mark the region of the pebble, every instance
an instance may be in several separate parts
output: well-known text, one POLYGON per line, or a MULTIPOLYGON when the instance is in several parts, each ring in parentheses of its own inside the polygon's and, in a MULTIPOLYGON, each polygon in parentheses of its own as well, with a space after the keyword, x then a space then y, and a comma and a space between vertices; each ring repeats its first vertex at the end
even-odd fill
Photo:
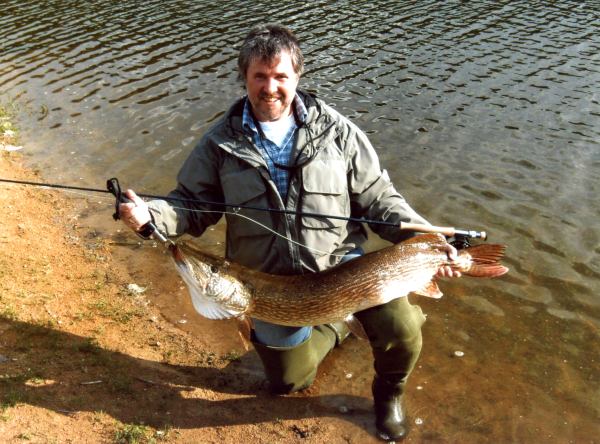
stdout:
POLYGON ((128 291, 134 294, 141 294, 145 292, 146 290, 146 288, 140 286, 134 283, 130 284, 128 284, 127 289, 128 287, 128 291))
POLYGON ((345 414, 349 412, 349 408, 346 406, 340 406, 339 408, 339 412, 343 414, 345 414))
POLYGON ((188 321, 184 319, 181 319, 177 322, 180 324, 186 324, 188 321))
POLYGON ((462 351, 456 350, 458 351, 454 351, 454 356, 458 357, 462 357, 466 354, 462 351))
POLYGON ((351 373, 346 373, 345 376, 346 379, 351 379, 353 376, 353 374, 351 373))
POLYGON ((422 418, 416 418, 415 420, 415 424, 418 425, 422 425, 424 421, 423 420, 422 418))

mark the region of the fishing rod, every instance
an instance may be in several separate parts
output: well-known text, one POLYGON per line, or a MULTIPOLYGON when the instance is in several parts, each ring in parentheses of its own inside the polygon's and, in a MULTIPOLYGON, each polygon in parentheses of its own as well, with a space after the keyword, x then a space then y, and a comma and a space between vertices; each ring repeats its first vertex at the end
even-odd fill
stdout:
MULTIPOLYGON (((402 230, 406 230, 424 233, 439 233, 449 237, 487 240, 487 233, 482 231, 458 229, 453 227, 401 222, 393 222, 309 212, 301 212, 277 208, 259 207, 250 205, 208 201, 170 196, 138 193, 139 197, 150 199, 156 199, 187 204, 231 208, 236 212, 242 209, 290 215, 300 217, 320 218, 340 220, 376 225, 393 227, 402 230)), ((25 181, 0 178, 0 182, 32 186, 109 194, 113 194, 117 200, 113 217, 119 219, 119 203, 131 202, 121 191, 118 180, 114 178, 107 180, 107 189, 102 189, 70 185, 25 181)), ((152 234, 151 229, 158 234, 160 240, 168 241, 153 225, 146 230, 152 234)))

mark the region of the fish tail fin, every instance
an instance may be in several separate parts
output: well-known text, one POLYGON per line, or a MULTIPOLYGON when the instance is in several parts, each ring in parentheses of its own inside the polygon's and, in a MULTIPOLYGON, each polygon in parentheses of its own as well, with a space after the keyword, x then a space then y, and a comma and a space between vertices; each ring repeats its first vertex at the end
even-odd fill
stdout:
POLYGON ((509 269, 498 262, 504 254, 505 249, 505 245, 497 244, 483 244, 467 248, 464 252, 471 256, 471 265, 469 269, 462 272, 467 275, 475 277, 497 277, 503 275, 509 271, 509 269))

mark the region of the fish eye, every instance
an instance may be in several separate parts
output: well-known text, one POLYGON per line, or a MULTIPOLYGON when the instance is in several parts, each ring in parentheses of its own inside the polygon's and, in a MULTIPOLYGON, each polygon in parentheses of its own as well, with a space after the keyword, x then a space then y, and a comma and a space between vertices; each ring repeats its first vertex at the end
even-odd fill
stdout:
POLYGON ((218 268, 214 265, 213 264, 210 268, 210 270, 212 273, 216 273, 218 272, 218 268))

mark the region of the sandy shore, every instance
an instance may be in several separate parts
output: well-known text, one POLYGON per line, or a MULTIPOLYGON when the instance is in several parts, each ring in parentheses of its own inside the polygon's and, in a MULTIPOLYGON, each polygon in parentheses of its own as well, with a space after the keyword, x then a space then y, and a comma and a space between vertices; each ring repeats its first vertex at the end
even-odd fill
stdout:
MULTIPOLYGON (((139 288, 129 285, 141 279, 136 271, 115 259, 111 241, 83 222, 81 215, 91 210, 82 199, 72 200, 59 192, 38 188, 1 184, 0 203, 5 212, 0 230, 0 441, 8 443, 180 442, 185 443, 223 442, 357 442, 377 442, 373 435, 368 381, 356 381, 367 396, 322 394, 318 383, 307 392, 285 397, 274 397, 267 392, 260 364, 253 351, 237 353, 214 343, 219 334, 235 335, 235 327, 221 323, 211 324, 205 334, 197 334, 167 317, 153 301, 164 288, 176 286, 182 291, 181 282, 161 278, 162 269, 150 266, 143 271, 145 283, 152 281, 157 284, 139 288)), ((0 178, 42 180, 22 166, 19 154, 1 151, 0 178)), ((326 385, 328 380, 328 369, 325 364, 320 379, 326 385)))

